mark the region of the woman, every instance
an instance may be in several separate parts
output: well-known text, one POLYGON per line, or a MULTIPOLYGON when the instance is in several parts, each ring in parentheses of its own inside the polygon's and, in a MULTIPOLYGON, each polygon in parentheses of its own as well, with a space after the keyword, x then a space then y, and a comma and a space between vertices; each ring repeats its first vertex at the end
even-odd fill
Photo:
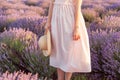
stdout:
POLYGON ((89 40, 84 20, 81 12, 81 8, 82 0, 52 0, 50 4, 48 18, 45 28, 47 32, 48 29, 50 29, 52 37, 52 53, 50 57, 50 66, 57 68, 58 78, 58 80, 70 80, 73 72, 91 72, 91 64, 90 51, 89 40))

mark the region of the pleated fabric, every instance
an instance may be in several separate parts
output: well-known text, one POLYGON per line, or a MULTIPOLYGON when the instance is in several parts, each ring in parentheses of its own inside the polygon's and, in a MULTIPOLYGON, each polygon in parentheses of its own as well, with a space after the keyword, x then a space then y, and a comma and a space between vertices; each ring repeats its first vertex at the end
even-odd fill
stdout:
POLYGON ((85 24, 85 22, 82 13, 80 13, 80 19, 79 24, 80 24, 79 28, 80 34, 80 39, 76 41, 73 40, 73 32, 75 20, 75 12, 74 5, 72 1, 73 0, 55 0, 53 10, 51 23, 51 27, 52 43, 52 53, 50 57, 48 58, 50 59, 49 62, 50 66, 57 68, 59 68, 65 72, 91 72, 91 61, 90 52, 89 39, 87 31, 85 24))

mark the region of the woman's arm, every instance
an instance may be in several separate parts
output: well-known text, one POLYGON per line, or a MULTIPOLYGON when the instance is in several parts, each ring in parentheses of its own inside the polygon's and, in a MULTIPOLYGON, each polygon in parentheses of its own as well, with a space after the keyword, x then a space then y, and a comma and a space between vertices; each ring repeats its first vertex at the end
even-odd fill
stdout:
POLYGON ((50 2, 48 14, 48 18, 45 26, 45 29, 47 29, 51 27, 51 21, 53 9, 53 4, 54 0, 51 0, 50 2))
POLYGON ((79 28, 80 24, 79 26, 80 22, 80 16, 81 8, 82 0, 74 0, 74 2, 75 6, 74 4, 75 12, 75 26, 74 24, 75 29, 79 28))
POLYGON ((82 0, 75 0, 73 1, 75 10, 74 14, 75 16, 75 21, 73 33, 73 40, 77 40, 80 39, 80 34, 79 30, 80 24, 80 18, 81 6, 82 0))

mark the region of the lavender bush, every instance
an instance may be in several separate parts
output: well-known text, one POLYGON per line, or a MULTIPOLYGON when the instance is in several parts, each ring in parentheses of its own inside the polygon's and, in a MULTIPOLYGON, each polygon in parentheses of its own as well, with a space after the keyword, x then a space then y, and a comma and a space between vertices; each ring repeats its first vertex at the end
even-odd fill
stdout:
POLYGON ((115 10, 119 11, 120 10, 120 6, 119 1, 118 3, 114 3, 107 7, 107 9, 111 10, 115 10))
MULTIPOLYGON (((35 13, 40 16, 43 15, 44 16, 45 15, 44 10, 45 8, 44 8, 40 6, 30 6, 26 5, 21 1, 22 2, 11 3, 5 0, 2 0, 2 2, 0 6, 1 12, 4 14, 2 15, 12 15, 13 13, 16 14, 16 13, 20 15, 24 16, 25 13, 29 13, 26 11, 30 11, 35 13), (19 5, 19 6, 18 7, 18 5, 19 5), (3 13, 3 12, 4 12, 5 13, 3 13)), ((47 9, 48 6, 46 6, 47 9)))
POLYGON ((119 75, 120 75, 119 71, 118 71, 120 67, 119 56, 118 56, 120 53, 120 30, 119 32, 115 32, 115 31, 111 29, 112 30, 108 32, 104 30, 103 32, 103 30, 99 31, 93 31, 89 33, 90 41, 91 50, 92 64, 92 68, 93 72, 92 73, 94 74, 91 74, 95 76, 91 77, 93 79, 91 80, 95 80, 99 78, 99 80, 101 80, 105 78, 107 80, 118 80, 120 78, 119 75), (97 74, 99 75, 96 75, 97 74))
MULTIPOLYGON (((21 71, 16 71, 18 72, 11 73, 7 71, 6 72, 0 75, 0 80, 38 80, 38 74, 34 74, 34 75, 31 73, 25 73, 21 71)), ((41 79, 40 78, 40 80, 41 80, 41 79)), ((42 78, 42 80, 43 80, 43 79, 42 78)))
POLYGON ((90 9, 86 8, 88 9, 83 9, 82 12, 85 19, 85 21, 89 22, 93 22, 97 16, 97 14, 94 10, 90 9))
POLYGON ((119 11, 119 7, 120 1, 116 0, 118 1, 114 0, 115 1, 111 0, 107 1, 109 0, 106 0, 102 1, 104 0, 98 1, 91 0, 87 1, 89 0, 84 0, 83 3, 82 8, 84 9, 89 8, 89 10, 95 10, 98 14, 100 18, 104 18, 104 17, 109 15, 109 16, 113 14, 118 12, 119 11))
MULTIPOLYGON (((100 30, 100 29, 110 31, 108 30, 113 29, 117 32, 120 31, 120 26, 119 21, 120 17, 118 16, 113 15, 111 16, 105 16, 104 19, 99 19, 101 18, 96 19, 96 21, 91 23, 89 28, 90 28, 91 31, 96 31, 97 29, 100 30)), ((117 15, 117 14, 116 13, 116 15, 117 15)))
POLYGON ((25 4, 29 6, 38 6, 36 5, 40 2, 37 0, 31 0, 27 1, 24 1, 25 4))
POLYGON ((103 21, 104 26, 107 27, 111 27, 115 28, 120 27, 120 22, 119 24, 120 20, 120 17, 114 16, 107 16, 109 17, 105 17, 103 21))
POLYGON ((112 16, 120 17, 120 11, 119 11, 116 13, 112 14, 112 16))
POLYGON ((11 28, 15 28, 13 27, 19 28, 28 29, 33 32, 40 36, 43 34, 44 30, 44 26, 46 22, 46 19, 48 18, 41 18, 43 17, 39 18, 40 17, 36 18, 38 17, 34 18, 36 17, 31 17, 29 18, 25 18, 19 19, 11 23, 8 27, 11 28))
POLYGON ((27 30, 27 31, 20 28, 19 29, 13 28, 15 29, 11 29, 8 31, 4 31, 4 32, 0 34, 0 46, 1 44, 0 49, 0 68, 2 69, 1 72, 5 72, 7 70, 11 72, 17 71, 20 70, 27 72, 32 72, 33 74, 38 73, 41 78, 41 76, 44 77, 49 77, 53 74, 54 70, 52 67, 49 67, 49 61, 48 61, 49 59, 43 56, 41 51, 39 49, 37 42, 37 38, 36 34, 35 34, 32 32, 27 30))
POLYGON ((0 16, 0 32, 2 32, 6 29, 9 30, 11 28, 22 28, 27 30, 27 29, 35 33, 40 37, 42 35, 43 35, 44 30, 44 26, 46 22, 47 18, 48 17, 41 17, 37 16, 27 17, 28 16, 24 17, 23 16, 21 17, 18 15, 12 15, 10 16, 0 16), (16 16, 13 18, 11 17, 16 16))

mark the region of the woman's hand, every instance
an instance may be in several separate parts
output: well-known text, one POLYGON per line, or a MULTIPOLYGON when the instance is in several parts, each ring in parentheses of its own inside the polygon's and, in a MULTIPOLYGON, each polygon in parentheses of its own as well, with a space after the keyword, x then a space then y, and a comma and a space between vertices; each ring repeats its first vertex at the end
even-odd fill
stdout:
POLYGON ((45 28, 45 30, 44 34, 46 34, 48 30, 51 30, 51 26, 50 23, 46 23, 45 28))
POLYGON ((80 39, 80 35, 79 28, 75 28, 73 32, 73 40, 77 40, 80 39))

